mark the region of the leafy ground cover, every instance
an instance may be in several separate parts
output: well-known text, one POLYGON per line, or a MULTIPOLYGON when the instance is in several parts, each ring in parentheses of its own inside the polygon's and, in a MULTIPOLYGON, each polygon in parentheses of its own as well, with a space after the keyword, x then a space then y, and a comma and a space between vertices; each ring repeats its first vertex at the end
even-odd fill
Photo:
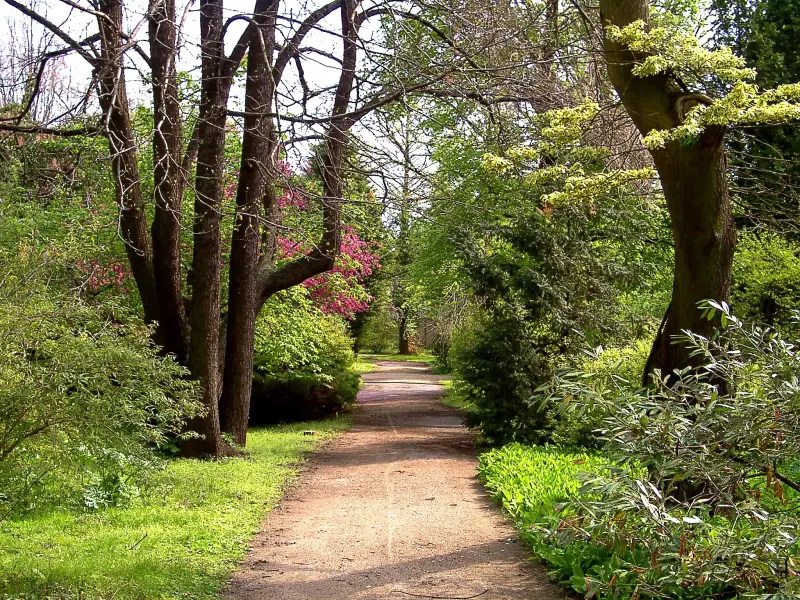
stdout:
POLYGON ((148 495, 131 506, 92 512, 41 511, 23 518, 0 522, 0 597, 7 598, 44 599, 53 598, 104 600, 187 598, 198 599, 215 598, 244 553, 266 510, 272 508, 295 473, 304 453, 314 450, 320 442, 346 429, 350 419, 342 417, 311 423, 300 423, 253 430, 248 434, 248 457, 215 461, 175 460, 159 473, 148 495), (304 431, 314 429, 315 436, 304 435, 304 431))
POLYGON ((602 455, 551 447, 527 446, 516 442, 487 452, 479 456, 479 475, 491 497, 497 501, 513 520, 523 539, 536 557, 547 562, 553 576, 563 583, 580 592, 585 592, 586 574, 609 566, 609 552, 595 544, 584 541, 574 541, 565 549, 552 547, 545 536, 541 535, 541 529, 549 526, 554 519, 559 519, 568 501, 575 497, 581 486, 580 473, 599 473, 607 469, 609 462, 602 455))

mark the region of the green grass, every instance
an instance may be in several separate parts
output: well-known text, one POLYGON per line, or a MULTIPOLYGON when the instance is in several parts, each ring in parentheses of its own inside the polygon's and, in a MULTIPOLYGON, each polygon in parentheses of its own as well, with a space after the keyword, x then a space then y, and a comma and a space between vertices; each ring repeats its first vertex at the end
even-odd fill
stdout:
POLYGON ((248 457, 217 461, 175 460, 157 477, 154 487, 138 505, 95 512, 50 511, 0 523, 0 597, 34 599, 52 598, 142 600, 219 598, 219 592, 246 551, 266 511, 276 505, 288 481, 294 476, 304 453, 313 450, 320 441, 348 428, 349 417, 251 430, 248 437, 248 457), (302 435, 308 428, 317 431, 315 436, 302 435))
POLYGON ((454 379, 446 379, 442 381, 444 392, 441 397, 441 402, 445 405, 452 408, 464 411, 468 411, 472 407, 472 403, 466 400, 458 391, 454 386, 454 379))
POLYGON ((435 358, 433 355, 426 353, 413 354, 409 355, 393 354, 377 354, 361 353, 359 356, 359 361, 392 361, 409 362, 432 363, 435 358))
POLYGON ((598 472, 608 466, 608 460, 600 455, 577 452, 551 447, 526 446, 518 443, 513 443, 484 453, 479 458, 479 475, 490 495, 519 523, 528 526, 553 513, 556 505, 575 495, 582 485, 576 475, 582 472, 598 472))
POLYGON ((355 363, 351 366, 349 370, 359 375, 373 371, 377 368, 377 365, 373 362, 368 361, 363 358, 361 354, 357 358, 355 363))

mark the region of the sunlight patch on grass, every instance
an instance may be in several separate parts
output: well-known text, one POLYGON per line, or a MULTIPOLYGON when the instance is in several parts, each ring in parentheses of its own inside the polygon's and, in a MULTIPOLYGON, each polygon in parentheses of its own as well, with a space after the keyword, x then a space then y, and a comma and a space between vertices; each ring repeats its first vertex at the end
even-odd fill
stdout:
POLYGON ((472 403, 466 400, 454 387, 454 379, 446 379, 442 381, 444 388, 444 392, 441 397, 441 402, 445 405, 449 407, 464 411, 468 411, 472 407, 472 403))
POLYGON ((287 483, 295 475, 303 454, 315 449, 319 442, 345 430, 350 424, 349 416, 315 422, 286 425, 251 430, 248 437, 248 457, 215 461, 177 460, 171 462, 144 499, 134 506, 94 512, 51 511, 0 523, 0 597, 34 599, 54 598, 81 599, 149 600, 174 598, 215 599, 248 548, 265 513, 277 504, 287 483), (303 430, 315 429, 315 436, 304 436, 303 430))
POLYGON ((363 353, 359 355, 359 361, 386 361, 432 363, 435 358, 433 355, 425 353, 407 355, 395 354, 373 354, 363 353))
POLYGON ((378 367, 374 362, 367 361, 359 354, 355 363, 350 367, 350 371, 351 371, 359 375, 373 371, 378 367))

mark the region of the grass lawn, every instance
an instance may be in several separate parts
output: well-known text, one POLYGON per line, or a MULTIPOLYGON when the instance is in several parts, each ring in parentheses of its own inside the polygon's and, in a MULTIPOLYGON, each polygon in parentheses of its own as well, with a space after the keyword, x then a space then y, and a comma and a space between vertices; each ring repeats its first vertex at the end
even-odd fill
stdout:
POLYGON ((359 356, 359 362, 368 361, 392 361, 409 362, 432 363, 435 357, 433 355, 425 353, 407 355, 393 354, 375 354, 361 353, 359 356))
POLYGON ((449 407, 465 411, 469 410, 472 405, 459 394, 454 387, 454 379, 446 379, 442 381, 444 392, 441 397, 441 400, 443 404, 449 407))
POLYGON ((356 360, 356 362, 349 369, 359 375, 370 372, 376 369, 377 365, 373 362, 366 360, 363 355, 359 355, 356 360))
POLYGON ((93 512, 52 511, 0 523, 0 598, 43 599, 47 598, 119 600, 194 599, 218 598, 219 592, 244 554, 266 511, 277 503, 305 453, 314 449, 320 442, 349 427, 349 417, 251 430, 248 437, 248 457, 218 461, 174 460, 160 473, 146 497, 133 506, 93 512), (316 436, 303 436, 303 430, 314 429, 316 436))

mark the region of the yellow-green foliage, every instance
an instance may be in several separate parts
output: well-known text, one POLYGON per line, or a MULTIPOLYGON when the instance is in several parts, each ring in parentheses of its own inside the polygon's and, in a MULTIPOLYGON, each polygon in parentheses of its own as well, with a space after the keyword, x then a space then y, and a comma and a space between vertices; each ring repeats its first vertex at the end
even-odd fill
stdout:
POLYGON ((761 321, 774 319, 776 325, 787 325, 791 317, 791 311, 800 309, 800 246, 772 233, 765 232, 760 234, 744 233, 739 235, 734 265, 733 303, 738 314, 745 318, 761 321), (764 314, 769 303, 774 308, 775 314, 764 314))
POLYGON ((730 84, 730 91, 721 98, 714 101, 707 99, 696 103, 679 126, 669 130, 653 130, 645 137, 644 142, 649 149, 659 149, 671 142, 695 139, 707 126, 754 125, 785 123, 800 119, 800 83, 781 85, 774 89, 761 91, 756 85, 747 82, 755 80, 756 70, 745 67, 744 59, 735 56, 728 47, 713 51, 704 48, 696 37, 675 26, 647 28, 645 22, 637 21, 625 27, 609 26, 606 33, 610 39, 646 56, 632 71, 638 77, 647 77, 672 72, 686 84, 702 87, 709 78, 730 84))
POLYGON ((520 147, 509 149, 503 157, 484 153, 482 167, 488 173, 501 176, 517 173, 528 187, 537 187, 546 184, 555 185, 556 190, 541 195, 542 205, 553 207, 575 205, 591 206, 614 191, 636 182, 652 179, 656 175, 652 168, 630 169, 603 169, 598 166, 608 154, 608 149, 586 144, 582 138, 599 112, 599 106, 588 99, 578 106, 546 112, 537 119, 539 138, 534 148, 520 147), (549 166, 541 166, 540 160, 543 155, 557 162, 549 166))
POLYGON ((604 406, 596 398, 622 390, 634 391, 639 388, 644 368, 652 343, 651 339, 635 340, 623 348, 612 347, 606 348, 601 347, 590 353, 575 366, 577 371, 593 375, 585 380, 588 390, 579 386, 575 388, 568 387, 556 388, 554 399, 557 403, 557 412, 553 417, 553 430, 552 437, 554 442, 569 447, 600 448, 605 444, 601 433, 605 428, 604 420, 608 415, 604 406))
POLYGON ((570 452, 559 448, 530 446, 514 443, 482 454, 479 458, 479 474, 491 496, 497 500, 515 519, 531 524, 554 512, 557 505, 573 497, 582 485, 577 474, 586 472, 597 473, 608 464, 607 460, 592 454, 570 452))
POLYGON ((774 89, 761 92, 756 85, 739 81, 734 84, 730 92, 722 98, 709 105, 699 104, 690 110, 682 124, 670 130, 654 130, 645 137, 644 144, 652 149, 662 148, 669 142, 695 138, 708 126, 743 125, 759 125, 792 122, 800 119, 800 107, 797 103, 800 98, 800 84, 791 84, 779 86, 774 89))
POLYGON ((676 27, 652 27, 648 29, 645 23, 641 19, 622 28, 612 25, 607 27, 607 36, 612 40, 627 47, 632 51, 650 54, 642 62, 633 69, 634 74, 641 77, 651 76, 667 72, 676 73, 685 78, 695 78, 707 74, 712 74, 725 81, 752 80, 755 76, 755 71, 746 67, 743 59, 735 56, 728 47, 712 51, 702 47, 698 39, 693 35, 688 34, 676 27))
POLYGON ((580 368, 584 371, 595 374, 597 377, 592 380, 594 384, 608 388, 623 387, 637 388, 648 356, 652 345, 652 339, 635 340, 623 348, 614 347, 602 348, 597 352, 587 356, 580 368))

